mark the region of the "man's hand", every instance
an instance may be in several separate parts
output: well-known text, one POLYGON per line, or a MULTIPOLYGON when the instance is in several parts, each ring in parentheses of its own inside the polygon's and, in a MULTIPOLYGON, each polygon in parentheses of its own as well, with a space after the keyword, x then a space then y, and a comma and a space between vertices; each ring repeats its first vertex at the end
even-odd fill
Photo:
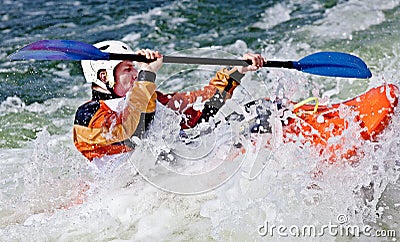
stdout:
POLYGON ((243 66, 238 67, 238 71, 243 74, 249 71, 255 71, 263 67, 263 64, 267 62, 266 58, 265 58, 259 54, 247 53, 243 55, 243 59, 246 60, 251 60, 253 64, 245 67, 243 66))
POLYGON ((156 60, 154 61, 149 63, 139 62, 137 63, 140 70, 144 70, 149 71, 156 73, 161 67, 163 63, 163 56, 157 51, 155 51, 147 49, 142 49, 138 51, 137 50, 136 54, 145 56, 147 59, 152 60, 156 60))

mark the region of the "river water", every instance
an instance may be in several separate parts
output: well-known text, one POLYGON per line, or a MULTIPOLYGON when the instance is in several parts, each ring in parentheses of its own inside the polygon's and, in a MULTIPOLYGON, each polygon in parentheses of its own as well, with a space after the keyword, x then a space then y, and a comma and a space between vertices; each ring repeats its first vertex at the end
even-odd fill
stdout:
MULTIPOLYGON (((400 1, 344 0, 322 1, 318 0, 250 1, 245 3, 205 1, 50 1, 2 0, 0 30, 0 236, 3 241, 108 241, 112 240, 153 241, 167 240, 222 241, 278 241, 285 240, 350 241, 356 238, 320 228, 331 224, 341 226, 349 225, 362 229, 368 226, 374 231, 398 230, 395 236, 375 237, 364 231, 363 241, 392 241, 400 238, 400 182, 398 178, 400 171, 400 120, 397 109, 389 126, 376 142, 364 142, 360 150, 362 154, 355 166, 340 160, 333 164, 324 163, 306 147, 276 142, 276 147, 256 146, 253 151, 234 159, 232 167, 224 167, 229 174, 221 178, 216 175, 205 177, 217 179, 203 186, 194 184, 184 176, 170 177, 164 170, 154 176, 155 153, 172 147, 182 155, 174 167, 174 174, 198 174, 228 159, 224 155, 232 150, 230 142, 237 137, 234 127, 221 127, 202 141, 205 145, 208 141, 212 146, 171 146, 179 119, 161 107, 142 147, 128 162, 120 164, 112 172, 99 174, 74 147, 72 141, 72 125, 76 108, 90 98, 90 85, 85 83, 79 63, 64 61, 9 61, 7 56, 27 44, 44 39, 69 39, 92 43, 110 39, 123 40, 134 49, 145 48, 156 49, 167 55, 182 54, 193 56, 239 58, 245 51, 258 52, 270 59, 297 60, 317 51, 341 51, 362 57, 374 76, 368 80, 319 77, 284 69, 266 69, 247 75, 230 102, 232 108, 255 98, 279 95, 298 101, 313 95, 326 102, 338 102, 360 94, 370 88, 387 83, 399 84, 400 26, 400 1), (323 233, 312 236, 290 234, 306 226, 314 226, 323 233), (267 165, 253 177, 249 164, 256 159, 267 165), (84 200, 83 204, 75 204, 78 196, 84 200), (138 168, 143 175, 138 175, 134 167, 138 168), (278 226, 287 229, 278 233, 278 226)), ((161 92, 184 91, 201 87, 211 78, 217 67, 165 64, 159 73, 157 83, 161 92)))

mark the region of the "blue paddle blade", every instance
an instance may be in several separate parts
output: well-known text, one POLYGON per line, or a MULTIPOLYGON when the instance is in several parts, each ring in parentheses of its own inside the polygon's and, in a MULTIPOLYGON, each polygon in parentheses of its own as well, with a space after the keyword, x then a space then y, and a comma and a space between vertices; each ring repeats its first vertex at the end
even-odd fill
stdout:
POLYGON ((370 71, 364 62, 359 58, 355 56, 346 53, 336 52, 318 52, 305 57, 297 62, 293 62, 293 67, 298 70, 304 72, 324 76, 340 77, 351 78, 370 78, 372 75, 370 71))
POLYGON ((26 46, 20 50, 12 54, 9 58, 12 60, 26 60, 30 59, 39 60, 109 60, 110 54, 105 52, 101 51, 95 47, 89 44, 82 42, 70 40, 40 40, 42 41, 35 42, 26 46))

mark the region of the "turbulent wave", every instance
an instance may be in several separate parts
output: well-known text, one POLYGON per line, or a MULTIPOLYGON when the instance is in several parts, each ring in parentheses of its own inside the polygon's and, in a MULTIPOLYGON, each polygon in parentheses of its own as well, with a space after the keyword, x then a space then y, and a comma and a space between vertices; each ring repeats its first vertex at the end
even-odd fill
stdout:
MULTIPOLYGON (((55 2, 31 4, 5 1, 2 11, 0 57, 0 122, 0 237, 4 240, 35 240, 39 241, 68 240, 217 240, 253 240, 280 241, 280 236, 261 235, 266 224, 278 226, 296 226, 313 225, 319 228, 330 223, 363 226, 368 225, 375 229, 398 229, 399 217, 399 120, 399 110, 392 117, 393 121, 375 142, 361 141, 344 133, 351 142, 363 142, 357 162, 351 163, 344 160, 329 164, 316 154, 312 147, 280 142, 279 121, 275 125, 272 147, 251 146, 265 141, 265 136, 248 138, 237 132, 237 127, 224 125, 218 127, 201 142, 187 144, 188 151, 179 139, 179 117, 169 110, 158 107, 157 118, 137 152, 126 162, 122 162, 101 174, 73 148, 71 137, 73 117, 76 107, 89 98, 89 85, 84 83, 78 63, 8 62, 7 55, 29 42, 41 39, 66 38, 80 40, 90 43, 112 38, 125 40, 134 48, 156 48, 167 54, 176 54, 235 58, 248 51, 259 52, 271 59, 297 60, 313 52, 330 50, 354 53, 364 59, 373 72, 371 80, 351 80, 316 77, 289 70, 265 69, 247 76, 223 111, 227 113, 240 107, 250 100, 262 97, 283 97, 296 101, 312 96, 319 96, 323 104, 347 99, 385 82, 400 85, 398 72, 399 2, 349 1, 255 1, 245 6, 233 1, 224 3, 183 1, 143 1, 111 5, 106 2, 78 1, 60 6, 55 2), (190 195, 175 194, 171 189, 184 189, 197 184, 169 174, 205 174, 218 168, 227 161, 237 162, 226 170, 233 174, 208 177, 207 190, 190 195), (175 153, 181 156, 176 159, 159 159, 163 151, 166 158, 175 153), (237 147, 238 140, 248 152, 243 154, 237 147), (26 7, 33 8, 28 15, 20 14, 26 7), (259 174, 252 169, 256 160, 258 165, 259 174), (170 187, 171 180, 179 185, 170 187)), ((158 77, 159 88, 164 92, 187 90, 203 86, 214 73, 215 67, 164 65, 158 77)), ((323 241, 352 240, 348 237, 325 235, 314 239, 323 241)), ((367 240, 380 239, 363 236, 367 240)), ((306 240, 311 238, 295 237, 306 240)))

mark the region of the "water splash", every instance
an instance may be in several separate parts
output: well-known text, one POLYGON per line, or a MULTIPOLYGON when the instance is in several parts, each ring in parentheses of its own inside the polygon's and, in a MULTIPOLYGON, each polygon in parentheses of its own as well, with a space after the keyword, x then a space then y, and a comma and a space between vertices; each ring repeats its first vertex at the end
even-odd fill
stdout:
MULTIPOLYGON (((85 180, 91 176, 86 163, 82 158, 80 162, 76 162, 76 158, 70 148, 60 147, 54 136, 50 140, 50 134, 45 130, 38 134, 37 138, 30 149, 29 154, 27 159, 19 160, 17 156, 12 160, 8 160, 9 166, 2 166, 2 169, 8 168, 6 172, 14 175, 11 179, 7 179, 3 181, 6 189, 2 189, 2 194, 5 198, 1 200, 2 214, 1 224, 6 225, 6 224, 23 223, 31 216, 38 214, 50 214, 63 207, 67 207, 78 201, 81 192, 85 185, 85 180)), ((27 224, 32 223, 28 221, 27 224)))

